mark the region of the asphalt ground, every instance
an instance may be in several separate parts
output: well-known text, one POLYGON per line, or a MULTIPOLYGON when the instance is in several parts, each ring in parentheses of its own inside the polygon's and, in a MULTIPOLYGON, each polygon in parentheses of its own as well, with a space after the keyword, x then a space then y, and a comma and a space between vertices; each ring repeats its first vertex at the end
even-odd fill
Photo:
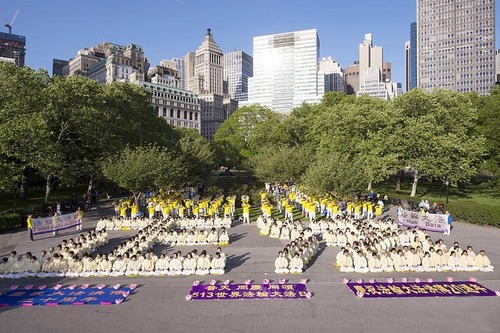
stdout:
MULTIPOLYGON (((322 248, 313 264, 301 275, 279 275, 274 273, 274 260, 286 242, 259 235, 255 224, 236 225, 229 230, 231 242, 224 250, 228 258, 226 274, 217 278, 221 281, 228 279, 237 284, 249 279, 259 282, 266 278, 275 281, 285 277, 289 282, 297 282, 306 277, 309 281, 307 285, 314 297, 307 300, 244 300, 186 301, 185 296, 195 280, 208 281, 213 277, 148 277, 33 279, 15 280, 0 279, 0 292, 6 292, 11 284, 45 284, 49 286, 58 283, 65 285, 86 283, 125 284, 135 283, 140 286, 122 305, 104 306, 14 307, 0 308, 0 332, 186 332, 369 332, 500 332, 500 297, 463 297, 359 299, 342 282, 343 277, 353 280, 374 278, 382 282, 391 277, 400 281, 402 277, 427 279, 432 278, 436 281, 445 281, 447 276, 453 276, 456 281, 468 280, 472 276, 476 277, 479 283, 492 290, 500 290, 500 229, 455 223, 450 236, 431 233, 433 240, 443 238, 448 247, 455 241, 459 241, 462 248, 471 244, 477 252, 484 248, 497 271, 490 273, 381 273, 374 274, 340 273, 333 265, 338 248, 322 248)), ((30 251, 36 255, 42 250, 58 244, 62 240, 78 235, 77 231, 67 231, 55 238, 49 236, 39 237, 33 242, 27 241, 27 231, 0 234, 0 257, 6 256, 13 250, 23 253, 30 251)), ((85 217, 84 230, 93 229, 99 217, 112 214, 110 202, 105 202, 85 217)), ((109 231, 110 243, 105 251, 136 232, 134 231, 109 231)), ((192 247, 167 248, 187 253, 192 247)), ((212 255, 216 247, 205 246, 197 250, 207 249, 212 255)), ((158 247, 154 249, 158 254, 164 247, 158 247)), ((393 215, 395 211, 391 210, 387 214, 393 215)))

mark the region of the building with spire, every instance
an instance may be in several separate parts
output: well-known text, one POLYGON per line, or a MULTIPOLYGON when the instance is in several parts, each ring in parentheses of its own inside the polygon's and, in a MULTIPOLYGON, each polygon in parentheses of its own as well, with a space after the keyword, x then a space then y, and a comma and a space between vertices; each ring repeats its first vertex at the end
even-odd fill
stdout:
POLYGON ((231 114, 237 106, 232 100, 224 98, 223 89, 223 79, 224 75, 223 60, 223 52, 214 40, 211 29, 207 29, 207 32, 201 44, 194 53, 190 52, 184 58, 184 76, 187 90, 192 92, 197 95, 200 101, 201 119, 201 134, 208 140, 212 140, 215 133, 225 119, 227 114, 231 114), (225 103, 228 106, 224 107, 225 103))

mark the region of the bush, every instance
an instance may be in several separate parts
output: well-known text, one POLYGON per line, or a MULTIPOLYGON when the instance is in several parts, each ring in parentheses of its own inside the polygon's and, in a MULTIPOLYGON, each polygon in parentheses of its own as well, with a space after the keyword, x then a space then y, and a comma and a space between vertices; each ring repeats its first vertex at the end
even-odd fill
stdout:
POLYGON ((459 202, 451 202, 445 206, 447 210, 449 210, 453 216, 455 220, 460 220, 468 222, 473 224, 484 225, 488 225, 496 227, 500 227, 500 207, 491 205, 481 204, 474 202, 461 201, 459 202))
POLYGON ((13 229, 20 227, 21 223, 21 218, 20 214, 16 213, 0 213, 0 232, 1 232, 13 229))

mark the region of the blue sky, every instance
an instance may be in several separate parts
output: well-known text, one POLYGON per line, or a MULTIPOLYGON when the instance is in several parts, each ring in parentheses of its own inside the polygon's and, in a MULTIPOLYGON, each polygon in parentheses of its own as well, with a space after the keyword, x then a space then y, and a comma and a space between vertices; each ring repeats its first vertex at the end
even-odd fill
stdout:
MULTIPOLYGON (((410 23, 415 20, 415 0, 354 0, 350 1, 334 0, 142 0, 99 0, 0 0, 0 19, 2 32, 7 30, 3 26, 5 18, 10 20, 20 2, 22 8, 13 27, 13 33, 27 36, 27 47, 26 64, 34 69, 43 68, 52 73, 52 58, 69 59, 80 49, 106 41, 122 44, 135 43, 141 45, 152 65, 156 65, 163 58, 181 57, 189 51, 195 51, 202 41, 207 28, 211 28, 216 41, 224 52, 239 50, 252 54, 252 38, 256 36, 314 28, 318 29, 321 45, 321 57, 331 56, 345 68, 358 58, 358 45, 363 41, 365 33, 373 33, 374 44, 384 47, 384 61, 392 61, 393 79, 404 84, 404 44, 409 38, 410 23)), ((496 17, 499 18, 499 4, 496 8, 496 17)))

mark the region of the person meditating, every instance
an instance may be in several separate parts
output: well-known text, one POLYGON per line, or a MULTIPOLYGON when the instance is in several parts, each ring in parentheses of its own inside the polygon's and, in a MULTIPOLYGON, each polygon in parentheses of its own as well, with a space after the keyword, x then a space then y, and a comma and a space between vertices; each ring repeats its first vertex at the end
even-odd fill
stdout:
POLYGON ((219 275, 221 275, 225 273, 224 269, 225 267, 225 261, 221 256, 219 252, 216 252, 215 255, 216 256, 212 259, 211 264, 210 274, 219 275))
POLYGON ((210 265, 211 264, 209 258, 206 257, 206 252, 204 249, 200 255, 197 261, 197 267, 196 274, 199 275, 209 275, 210 265))
POLYGON ((304 265, 299 253, 296 253, 290 262, 290 273, 294 274, 298 274, 303 272, 303 267, 304 265))
POLYGON ((490 260, 489 259, 486 255, 484 250, 480 250, 479 255, 476 255, 475 260, 475 264, 481 272, 493 272, 494 268, 491 264, 490 260))
POLYGON ((289 266, 288 260, 284 255, 283 251, 279 251, 278 256, 275 261, 275 273, 280 274, 284 274, 289 273, 288 265, 289 266))

